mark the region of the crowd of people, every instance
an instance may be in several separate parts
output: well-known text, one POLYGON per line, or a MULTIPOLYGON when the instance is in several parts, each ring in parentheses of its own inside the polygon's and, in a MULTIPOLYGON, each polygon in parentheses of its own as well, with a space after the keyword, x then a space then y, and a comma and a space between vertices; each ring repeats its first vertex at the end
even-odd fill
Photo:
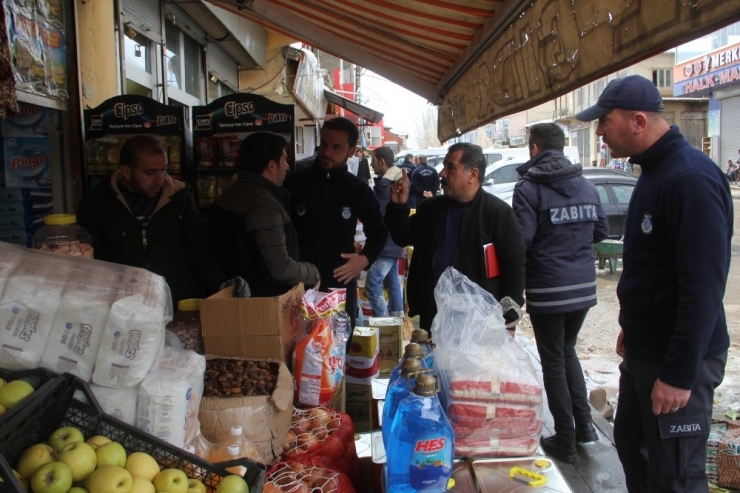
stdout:
MULTIPOLYGON (((224 281, 241 277, 255 296, 273 296, 299 283, 324 289, 347 288, 347 311, 354 322, 357 312, 357 279, 367 268, 366 289, 374 316, 403 315, 404 301, 396 270, 405 246, 415 247, 407 282, 408 315, 419 316, 419 327, 429 330, 437 310, 433 290, 444 269, 454 267, 499 300, 508 297, 526 308, 532 323, 555 433, 540 442, 548 454, 568 464, 577 461, 579 445, 599 439, 592 422, 582 370, 574 347, 588 310, 597 303, 593 244, 607 237, 608 225, 596 189, 564 155, 564 132, 555 124, 533 124, 528 138, 530 160, 520 167, 511 207, 481 188, 487 162, 479 146, 461 142, 450 146, 439 174, 420 156, 407 155, 399 167, 389 146, 373 149, 369 162, 358 145, 359 131, 353 122, 340 116, 324 122, 315 154, 289 170, 287 159, 288 142, 281 136, 265 132, 252 133, 242 141, 237 181, 209 208, 207 230, 189 191, 166 173, 167 153, 154 138, 139 136, 130 138, 121 149, 120 169, 85 197, 78 211, 79 223, 92 233, 96 258, 146 268, 165 277, 175 300, 212 294, 224 281), (354 243, 358 220, 367 239, 361 246, 354 243)), ((644 170, 627 215, 622 272, 618 288, 621 329, 615 350, 623 357, 615 439, 630 491, 707 491, 705 463, 714 388, 722 381, 729 341, 722 302, 729 268, 733 210, 727 176, 663 118, 661 96, 652 82, 636 75, 611 81, 594 106, 576 116, 583 121, 598 120, 597 132, 615 157, 626 158, 644 170)), ((513 336, 519 315, 513 309, 503 315, 513 336)))

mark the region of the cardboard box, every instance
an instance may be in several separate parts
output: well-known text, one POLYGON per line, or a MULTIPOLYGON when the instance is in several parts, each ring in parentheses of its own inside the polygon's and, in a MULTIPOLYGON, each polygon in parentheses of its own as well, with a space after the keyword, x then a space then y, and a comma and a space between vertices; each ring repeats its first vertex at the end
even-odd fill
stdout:
POLYGON ((345 378, 343 378, 340 384, 337 392, 327 405, 326 407, 330 408, 343 413, 346 413, 346 403, 345 378))
MULTIPOLYGON (((271 396, 235 397, 220 398, 216 397, 203 397, 200 404, 199 417, 202 436, 214 443, 218 443, 229 435, 231 427, 237 425, 242 426, 245 436, 251 440, 264 458, 268 465, 282 453, 285 436, 290 426, 293 407, 293 378, 285 364, 281 361, 276 386, 271 396)), ((252 361, 276 361, 274 360, 248 358, 252 361)), ((206 355, 206 359, 219 358, 222 356, 206 355)))
POLYGON ((392 371, 398 364, 400 359, 403 354, 403 346, 402 329, 403 319, 396 317, 372 317, 369 321, 369 326, 379 328, 379 344, 380 366, 379 370, 380 376, 384 378, 389 377, 392 371))
POLYGON ((356 432, 371 431, 373 427, 372 396, 372 386, 361 384, 346 384, 346 413, 352 418, 356 432))
POLYGON ((304 292, 303 284, 299 284, 283 295, 266 298, 234 298, 233 287, 226 288, 200 302, 200 313, 203 339, 206 353, 221 355, 227 357, 238 357, 251 359, 264 358, 276 359, 290 364, 293 349, 300 332, 300 325, 295 323, 299 316, 300 302, 304 292))

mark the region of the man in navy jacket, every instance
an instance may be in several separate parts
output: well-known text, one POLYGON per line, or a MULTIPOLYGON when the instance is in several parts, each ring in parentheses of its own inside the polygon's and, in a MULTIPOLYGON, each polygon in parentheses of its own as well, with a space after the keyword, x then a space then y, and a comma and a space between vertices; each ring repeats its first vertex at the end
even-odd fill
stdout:
POLYGON ((720 168, 700 151, 692 147, 675 126, 669 126, 664 118, 661 96, 654 84, 641 76, 630 76, 610 82, 594 106, 577 115, 582 122, 598 119, 597 133, 609 147, 613 157, 630 157, 629 162, 642 166, 642 173, 633 193, 627 214, 623 253, 623 270, 617 289, 620 305, 619 321, 622 329, 617 341, 617 351, 622 357, 618 410, 614 431, 615 441, 630 492, 653 491, 707 492, 708 488, 705 471, 706 447, 711 419, 714 389, 723 379, 729 343, 723 301, 729 268, 733 227, 733 205, 728 183, 720 168))
POLYGON ((542 364, 543 380, 550 410, 554 420, 555 435, 542 439, 542 445, 547 454, 571 464, 576 460, 576 442, 584 443, 597 440, 598 436, 593 426, 583 373, 575 348, 577 337, 590 307, 596 305, 596 279, 593 244, 608 237, 608 222, 595 186, 582 175, 581 165, 572 165, 563 153, 565 138, 562 129, 553 123, 535 125, 530 128, 529 147, 531 159, 517 169, 521 177, 515 188, 512 205, 520 224, 527 251, 526 276, 526 303, 542 364))

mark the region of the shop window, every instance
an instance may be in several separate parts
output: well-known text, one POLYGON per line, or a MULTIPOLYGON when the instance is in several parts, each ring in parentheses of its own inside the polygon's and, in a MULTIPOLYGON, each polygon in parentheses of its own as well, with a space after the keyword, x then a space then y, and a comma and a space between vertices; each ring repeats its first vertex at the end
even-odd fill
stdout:
POLYGON ((151 75, 154 71, 153 56, 155 49, 155 43, 144 36, 132 30, 131 32, 126 34, 124 38, 126 65, 127 69, 137 68, 151 75))
POLYGON ((665 88, 672 87, 673 85, 672 77, 673 73, 673 69, 654 69, 652 72, 652 79, 654 84, 659 88, 665 88))
POLYGON ((165 32, 167 65, 166 70, 166 79, 168 87, 181 90, 200 101, 203 93, 202 48, 197 42, 172 25, 167 25, 165 32))

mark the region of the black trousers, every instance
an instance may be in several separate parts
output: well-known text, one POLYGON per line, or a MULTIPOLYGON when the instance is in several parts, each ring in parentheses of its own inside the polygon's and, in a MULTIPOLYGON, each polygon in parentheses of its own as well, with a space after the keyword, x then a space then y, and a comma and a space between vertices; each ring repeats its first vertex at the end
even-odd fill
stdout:
POLYGON ((660 362, 638 361, 630 358, 629 351, 620 366, 619 396, 614 426, 615 444, 625 473, 628 491, 632 493, 685 492, 708 492, 708 483, 705 471, 706 445, 710 429, 714 390, 723 380, 727 354, 705 359, 700 366, 698 376, 687 405, 678 411, 656 416, 652 413, 652 390, 660 370, 660 362))
POLYGON ((557 314, 529 314, 532 324, 541 361, 544 385, 547 396, 549 409, 553 417, 555 430, 559 442, 567 444, 575 444, 575 425, 583 426, 591 422, 591 415, 583 372, 575 350, 577 336, 589 310, 585 309, 576 312, 557 314))

